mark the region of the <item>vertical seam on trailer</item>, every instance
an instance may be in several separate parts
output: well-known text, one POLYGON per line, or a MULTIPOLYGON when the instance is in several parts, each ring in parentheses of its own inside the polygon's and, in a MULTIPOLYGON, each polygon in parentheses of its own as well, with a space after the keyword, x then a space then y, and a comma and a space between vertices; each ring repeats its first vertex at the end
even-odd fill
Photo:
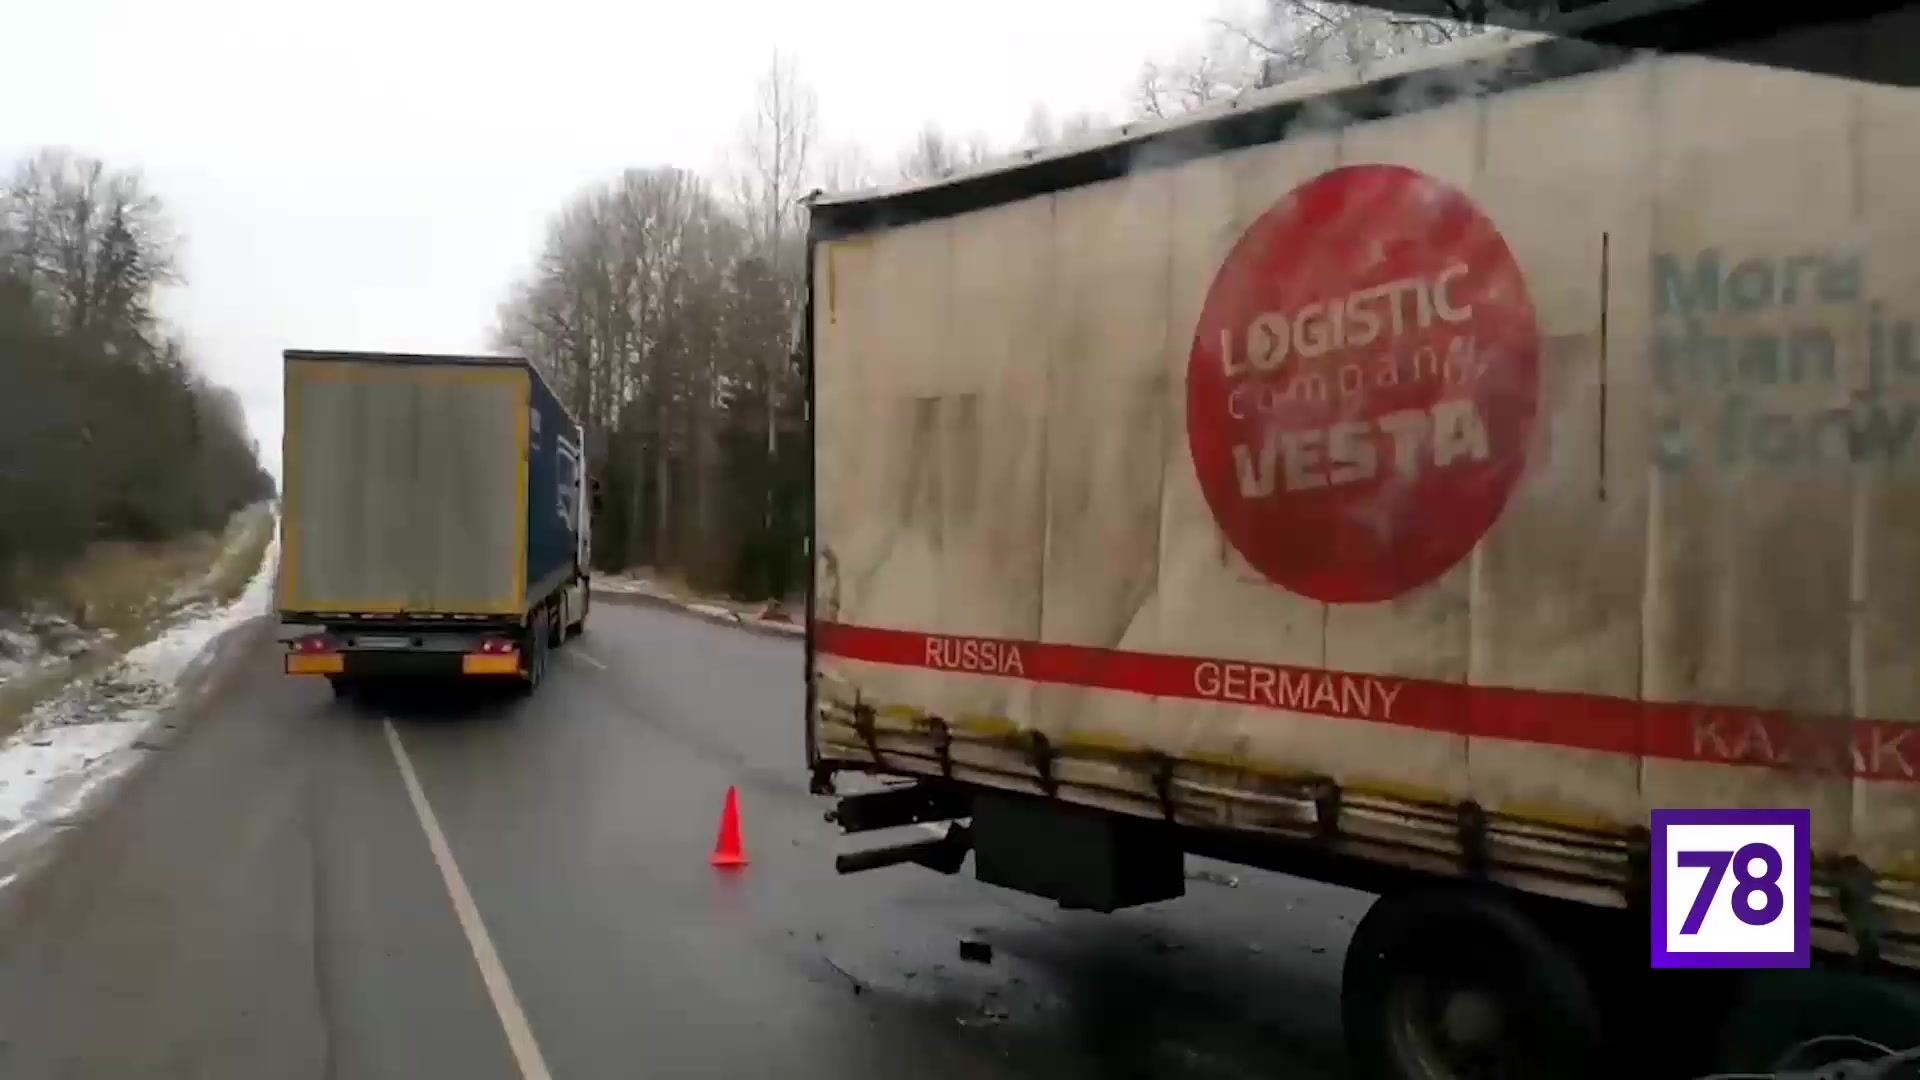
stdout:
POLYGON ((517 468, 518 510, 520 525, 516 532, 516 556, 513 569, 514 581, 513 603, 517 614, 525 614, 527 582, 526 574, 532 516, 529 512, 530 431, 532 402, 532 374, 528 372, 517 388, 519 396, 516 411, 519 447, 517 468))
POLYGON ((1603 502, 1608 499, 1607 442, 1610 330, 1609 315, 1611 283, 1610 270, 1610 231, 1602 230, 1598 290, 1599 309, 1598 332, 1597 453, 1597 498, 1603 502))
MULTIPOLYGON (((817 302, 815 273, 821 250, 812 211, 809 205, 803 308, 802 340, 798 344, 803 355, 806 408, 805 452, 807 457, 806 506, 807 530, 805 575, 804 695, 806 718, 803 740, 806 760, 810 772, 817 769, 820 761, 816 728, 818 721, 818 658, 816 633, 817 599, 820 554, 818 496, 818 413, 815 368, 817 302)), ((834 314, 833 248, 825 248, 829 318, 834 314)))
POLYGON ((283 364, 283 433, 282 473, 280 489, 280 515, 281 547, 277 594, 279 608, 283 611, 307 610, 299 604, 295 533, 295 479, 298 474, 298 442, 299 412, 294 396, 296 362, 283 364))

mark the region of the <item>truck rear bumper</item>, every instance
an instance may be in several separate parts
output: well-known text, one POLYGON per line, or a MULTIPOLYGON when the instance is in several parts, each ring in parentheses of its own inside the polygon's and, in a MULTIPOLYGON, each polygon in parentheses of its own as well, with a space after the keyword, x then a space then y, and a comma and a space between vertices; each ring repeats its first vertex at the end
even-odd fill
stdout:
POLYGON ((374 652, 350 651, 312 654, 288 654, 285 659, 285 672, 290 675, 320 675, 351 678, 516 677, 521 674, 519 653, 493 654, 471 654, 429 651, 411 652, 374 652))
POLYGON ((321 630, 287 638, 283 661, 285 674, 355 679, 491 677, 520 677, 523 658, 517 642, 501 634, 394 628, 382 628, 378 633, 353 630, 321 630))

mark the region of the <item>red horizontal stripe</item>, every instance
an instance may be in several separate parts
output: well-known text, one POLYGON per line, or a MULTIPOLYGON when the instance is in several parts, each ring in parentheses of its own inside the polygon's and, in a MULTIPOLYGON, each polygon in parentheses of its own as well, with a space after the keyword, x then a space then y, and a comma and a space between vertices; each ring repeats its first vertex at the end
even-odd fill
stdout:
POLYGON ((1788 771, 1904 782, 1915 782, 1920 761, 1920 726, 1906 722, 1818 716, 1690 703, 1645 702, 1607 695, 1476 686, 1441 681, 1303 667, 994 638, 964 637, 821 622, 813 626, 817 651, 852 660, 964 674, 1287 711, 1464 735, 1663 759, 1764 767, 1788 771))

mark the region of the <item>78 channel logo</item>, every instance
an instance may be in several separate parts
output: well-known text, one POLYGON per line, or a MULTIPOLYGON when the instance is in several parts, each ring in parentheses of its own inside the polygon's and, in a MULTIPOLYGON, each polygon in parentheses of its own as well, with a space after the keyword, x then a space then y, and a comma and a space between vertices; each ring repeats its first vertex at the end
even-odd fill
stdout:
POLYGON ((1652 968, 1804 968, 1809 966, 1810 898, 1810 811, 1805 809, 1752 809, 1706 810, 1669 809, 1652 811, 1652 968))

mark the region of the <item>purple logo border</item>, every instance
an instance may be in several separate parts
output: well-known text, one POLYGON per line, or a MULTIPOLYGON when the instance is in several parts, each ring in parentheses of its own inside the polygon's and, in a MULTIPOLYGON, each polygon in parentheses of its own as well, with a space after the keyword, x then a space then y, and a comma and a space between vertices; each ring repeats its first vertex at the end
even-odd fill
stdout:
POLYGON ((1810 967, 1810 851, 1811 811, 1807 809, 1656 809, 1651 812, 1651 967, 1656 968, 1718 968, 1722 969, 1803 968, 1810 967), (1675 825, 1791 825, 1794 837, 1792 857, 1797 871, 1797 886, 1788 911, 1782 916, 1796 919, 1795 946, 1793 953, 1669 952, 1665 947, 1667 913, 1666 900, 1667 829, 1675 825))

